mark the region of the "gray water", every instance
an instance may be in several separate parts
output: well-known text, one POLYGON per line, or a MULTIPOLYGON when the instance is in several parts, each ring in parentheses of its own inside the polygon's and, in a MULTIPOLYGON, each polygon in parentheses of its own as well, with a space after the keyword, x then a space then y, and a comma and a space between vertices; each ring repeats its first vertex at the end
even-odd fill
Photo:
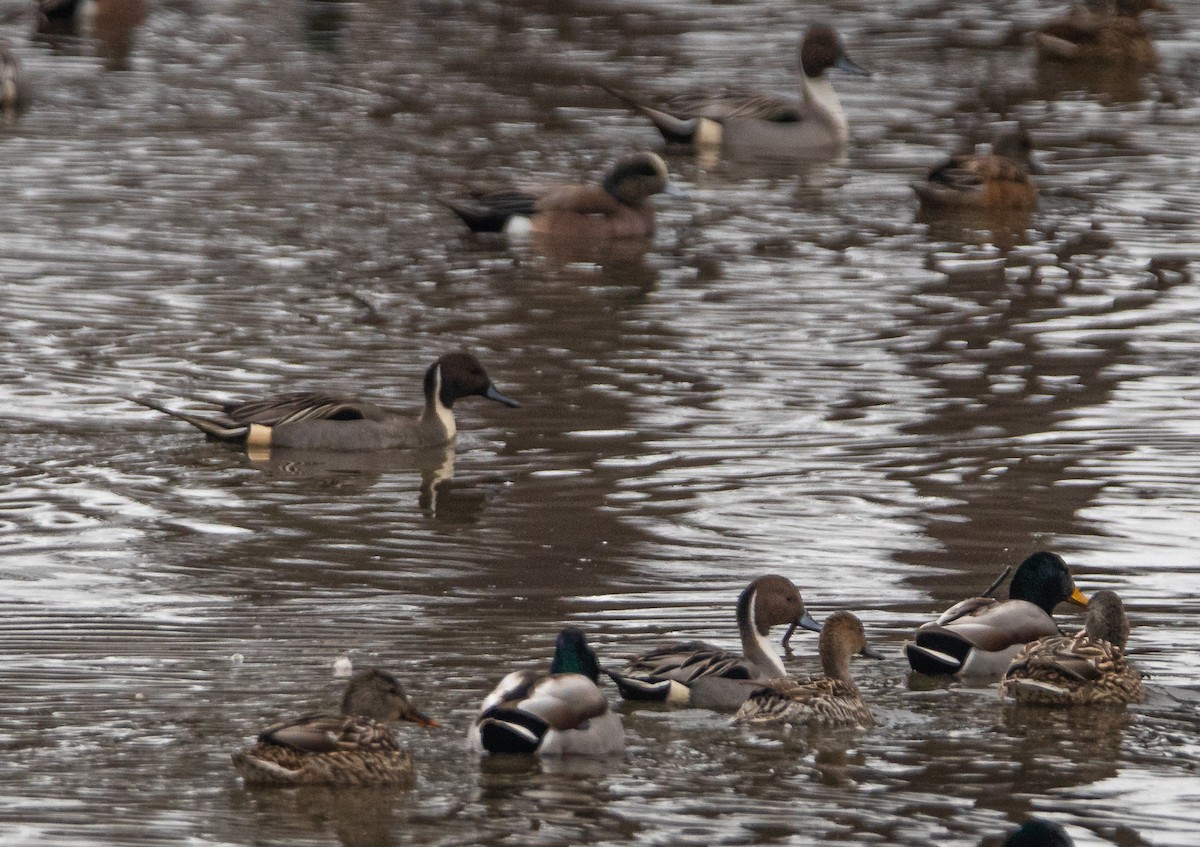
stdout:
MULTIPOLYGON (((0 35, 20 53, 36 89, 33 108, 0 126, 0 545, 0 844, 747 844, 974 845, 1036 812, 1066 824, 1078 845, 1200 844, 1197 689, 1200 612, 1200 358, 1192 259, 1200 252, 1196 0, 1149 20, 1164 59, 1159 72, 1086 79, 1037 68, 1019 37, 1051 12, 1040 4, 692 2, 159 2, 128 37, 33 39, 28 3, 3 0, 0 35), (547 661, 559 626, 577 623, 609 662, 671 636, 736 645, 732 603, 750 578, 769 571, 792 577, 817 616, 853 609, 889 660, 854 667, 880 724, 871 732, 812 735, 730 728, 718 713, 624 709, 628 755, 606 762, 482 762, 464 752, 463 735, 482 696, 509 667, 547 661), (835 79, 854 132, 847 159, 823 164, 718 163, 667 157, 690 202, 659 199, 660 229, 651 248, 559 256, 468 235, 435 198, 478 180, 590 179, 626 150, 658 146, 654 131, 593 85, 599 78, 644 93, 728 78, 751 88, 789 89, 798 34, 814 18, 835 22, 872 80, 835 79), (913 627, 1039 547, 1064 554, 1085 591, 1115 587, 1133 617, 1132 657, 1148 676, 1149 702, 1120 713, 1033 714, 1003 707, 991 686, 910 684, 900 646, 913 627), (419 375, 441 351, 469 347, 522 409, 463 400, 454 455, 246 457, 120 398, 245 397, 293 387, 345 388, 398 407, 419 405, 419 375), (446 730, 402 729, 420 768, 412 791, 244 791, 227 754, 279 718, 338 703, 334 661, 391 668, 446 730), (907 183, 955 147, 1019 116, 1042 148, 1041 207, 1028 221, 960 225, 918 219, 907 183)), ((798 637, 790 669, 815 668, 815 641, 798 637)))

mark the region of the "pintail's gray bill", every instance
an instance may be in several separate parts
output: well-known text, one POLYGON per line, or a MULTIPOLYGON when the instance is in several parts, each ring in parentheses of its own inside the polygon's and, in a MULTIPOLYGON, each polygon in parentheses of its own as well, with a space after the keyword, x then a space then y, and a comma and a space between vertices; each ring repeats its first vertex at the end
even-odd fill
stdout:
POLYGON ((850 74, 868 77, 872 76, 872 72, 858 65, 845 56, 841 56, 835 64, 836 68, 850 74))
POLYGON ((885 656, 880 652, 869 645, 865 645, 861 651, 861 655, 868 658, 879 660, 885 659, 885 656))
POLYGON ((782 640, 782 645, 786 648, 789 644, 791 638, 797 628, 800 627, 810 631, 817 632, 821 631, 822 625, 818 622, 805 610, 801 616, 791 623, 782 640))
POLYGON ((486 398, 501 403, 510 407, 516 408, 520 407, 520 403, 504 394, 497 389, 494 384, 490 384, 487 389, 484 395, 486 398))

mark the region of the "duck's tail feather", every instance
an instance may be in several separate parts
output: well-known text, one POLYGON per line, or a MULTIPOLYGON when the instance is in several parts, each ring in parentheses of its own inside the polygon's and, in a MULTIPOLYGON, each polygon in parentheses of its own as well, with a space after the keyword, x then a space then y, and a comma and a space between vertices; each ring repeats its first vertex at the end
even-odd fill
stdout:
POLYGON ((452 211, 474 232, 496 233, 502 232, 512 216, 510 212, 493 207, 471 199, 452 199, 437 198, 438 202, 452 211))
POLYGON ((664 680, 641 678, 630 676, 624 676, 613 671, 605 669, 604 672, 614 681, 622 698, 628 700, 658 702, 665 702, 669 699, 672 683, 669 679, 664 680))
POLYGON ((481 717, 478 725, 480 741, 484 749, 490 753, 512 753, 527 754, 536 752, 550 728, 547 722, 533 715, 518 710, 496 708, 481 717))
POLYGON ((701 121, 697 118, 682 118, 638 100, 622 92, 600 83, 600 88, 626 105, 649 119, 667 142, 677 144, 692 144, 701 121))
POLYGON ((197 428, 213 439, 227 442, 240 443, 245 441, 249 430, 249 424, 226 425, 219 421, 174 410, 148 399, 127 396, 123 399, 162 413, 185 422, 197 428))
POLYGON ((916 641, 905 644, 905 650, 910 666, 917 672, 932 676, 952 675, 960 672, 972 647, 969 643, 959 638, 936 632, 919 632, 916 641))

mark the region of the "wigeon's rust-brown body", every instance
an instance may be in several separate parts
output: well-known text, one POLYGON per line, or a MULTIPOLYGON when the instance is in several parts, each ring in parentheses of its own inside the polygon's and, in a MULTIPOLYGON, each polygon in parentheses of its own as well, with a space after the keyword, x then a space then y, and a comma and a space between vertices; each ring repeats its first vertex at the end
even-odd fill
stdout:
POLYGON ((671 182, 664 161, 655 153, 639 152, 622 157, 606 174, 601 184, 580 184, 553 186, 539 190, 506 189, 495 191, 472 190, 464 196, 441 201, 475 232, 509 232, 517 221, 527 221, 533 234, 546 238, 600 241, 650 237, 655 231, 655 210, 650 198, 658 193, 682 194, 671 182))
POLYGON ((911 184, 922 206, 929 208, 995 210, 1032 210, 1037 204, 1037 191, 1029 173, 1034 169, 1032 141, 1027 132, 1018 130, 998 135, 991 154, 958 154, 930 171, 926 178, 911 184))

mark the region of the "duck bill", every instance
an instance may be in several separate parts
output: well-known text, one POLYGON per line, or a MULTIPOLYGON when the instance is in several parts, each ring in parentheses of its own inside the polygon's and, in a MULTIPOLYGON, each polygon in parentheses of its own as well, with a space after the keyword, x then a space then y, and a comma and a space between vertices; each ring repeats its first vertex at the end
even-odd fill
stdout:
POLYGON ((818 633, 821 631, 822 625, 818 622, 805 610, 800 616, 790 624, 786 632, 782 641, 782 645, 786 648, 789 644, 791 638, 797 628, 801 628, 818 633))
POLYGON ((886 657, 882 653, 869 645, 864 645, 860 653, 861 656, 877 660, 882 660, 886 657))
POLYGON ((1088 598, 1076 587, 1073 586, 1073 592, 1067 601, 1086 608, 1089 602, 1088 598))
POLYGON ((867 77, 872 76, 872 72, 856 64, 846 56, 842 56, 836 62, 834 66, 838 69, 849 74, 867 77))
POLYGON ((1043 164, 1031 155, 1027 163, 1026 168, 1029 174, 1034 175, 1041 175, 1046 173, 1046 170, 1043 164))
POLYGON ((516 408, 520 408, 520 403, 499 391, 493 384, 489 384, 483 396, 487 399, 498 402, 510 407, 516 408))
POLYGON ((428 728, 438 728, 442 725, 437 721, 427 716, 414 708, 413 708, 401 715, 401 719, 413 722, 428 728))

